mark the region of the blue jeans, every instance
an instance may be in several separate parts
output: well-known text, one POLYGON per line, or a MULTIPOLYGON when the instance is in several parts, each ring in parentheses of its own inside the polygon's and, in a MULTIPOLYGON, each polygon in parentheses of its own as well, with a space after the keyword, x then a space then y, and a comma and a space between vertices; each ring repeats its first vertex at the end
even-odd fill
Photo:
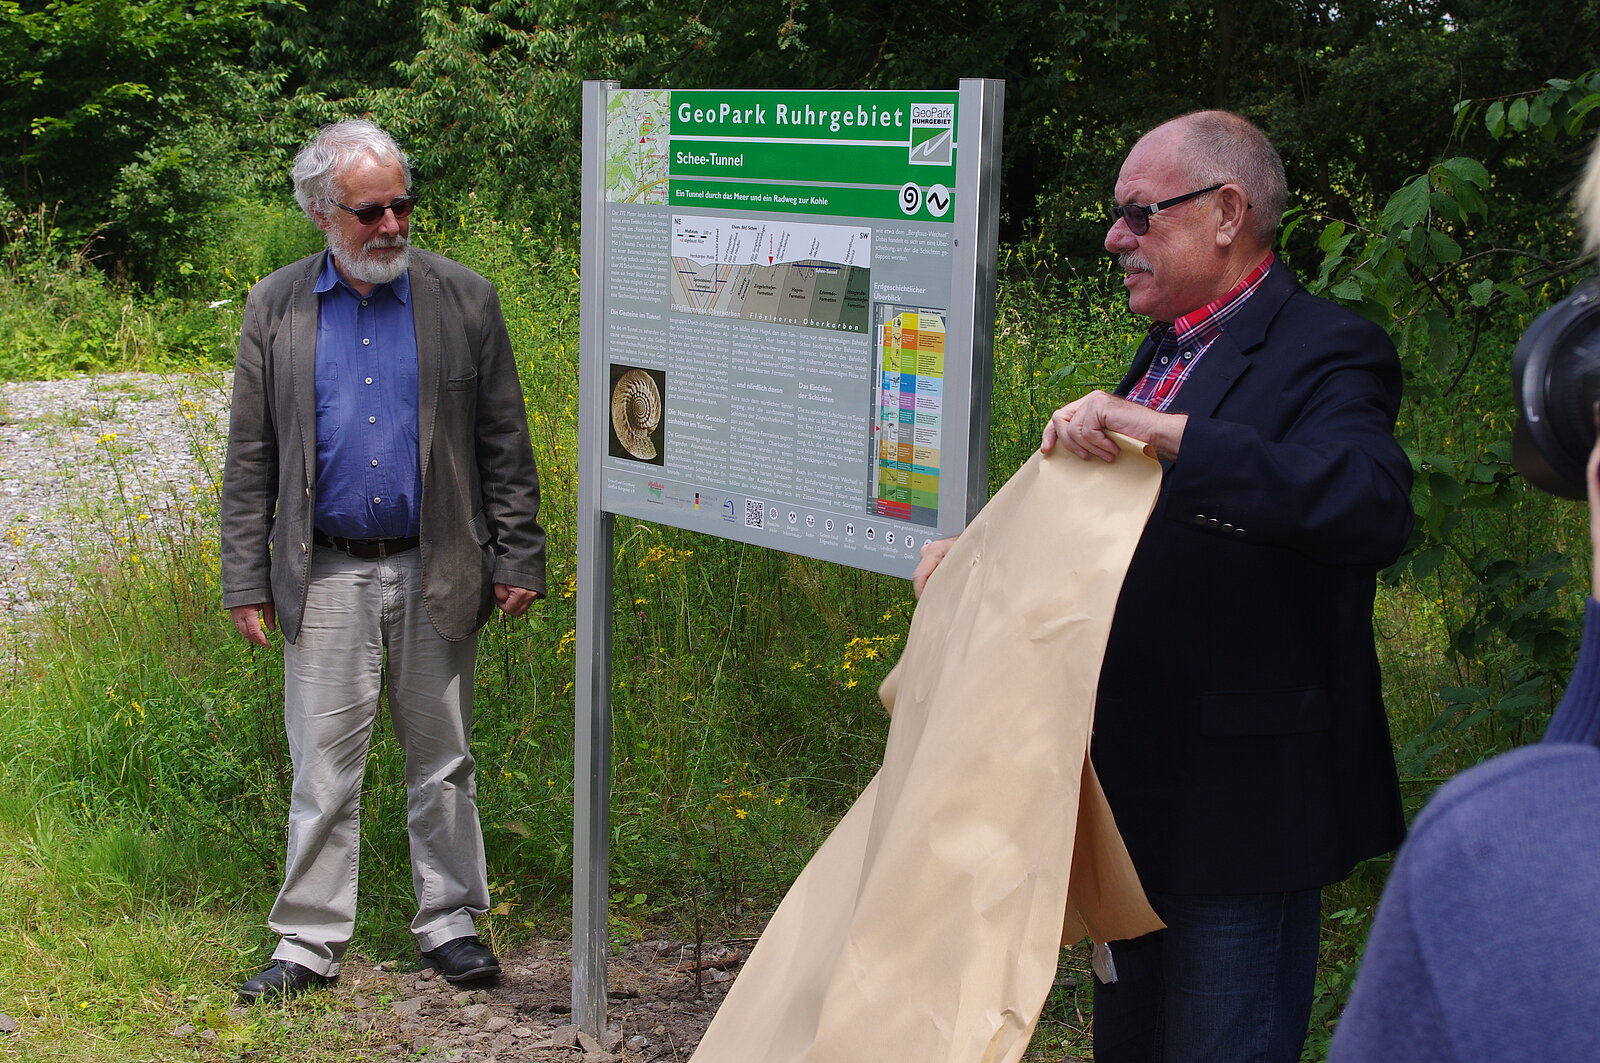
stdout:
POLYGON ((1110 946, 1118 980, 1111 984, 1094 983, 1094 1057, 1097 1063, 1298 1063, 1307 1030, 1314 991, 1320 924, 1320 889, 1285 893, 1219 896, 1150 893, 1149 900, 1168 929, 1110 946))

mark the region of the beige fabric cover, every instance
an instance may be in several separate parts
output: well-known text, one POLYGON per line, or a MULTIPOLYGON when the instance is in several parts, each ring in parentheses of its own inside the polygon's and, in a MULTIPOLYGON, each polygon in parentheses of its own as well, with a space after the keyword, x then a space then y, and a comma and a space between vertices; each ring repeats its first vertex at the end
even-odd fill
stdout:
POLYGON ((1097 677, 1120 584, 1160 484, 1160 466, 1134 441, 1120 440, 1124 452, 1116 462, 1082 461, 1059 449, 1047 459, 1035 454, 993 498, 944 559, 917 607, 904 654, 879 691, 893 717, 882 768, 793 885, 693 1056, 693 1063, 995 1063, 1021 1059, 1055 975, 1059 943, 1091 931, 1097 940, 1119 939, 1158 929, 1086 756, 1097 677))

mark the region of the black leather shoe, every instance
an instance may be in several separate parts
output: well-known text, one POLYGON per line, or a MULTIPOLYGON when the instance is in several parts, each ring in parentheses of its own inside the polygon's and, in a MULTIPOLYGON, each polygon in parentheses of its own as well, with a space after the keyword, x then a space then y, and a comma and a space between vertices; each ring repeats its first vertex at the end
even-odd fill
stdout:
POLYGON ((337 982, 337 976, 324 976, 302 965, 284 960, 275 960, 271 965, 239 987, 238 996, 242 1003, 251 1004, 264 997, 275 997, 289 998, 297 996, 311 989, 331 986, 337 982))
POLYGON ((440 971, 446 981, 454 985, 471 984, 494 980, 501 974, 501 968, 494 954, 474 935, 451 940, 433 950, 422 953, 422 966, 440 971))

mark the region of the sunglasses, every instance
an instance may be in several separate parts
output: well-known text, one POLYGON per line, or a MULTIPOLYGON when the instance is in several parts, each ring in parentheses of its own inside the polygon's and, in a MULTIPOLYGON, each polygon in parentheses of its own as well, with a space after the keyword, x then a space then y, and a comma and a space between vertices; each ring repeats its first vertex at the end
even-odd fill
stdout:
POLYGON ((1136 236, 1145 235, 1149 229, 1149 218, 1158 212, 1222 188, 1224 184, 1217 184, 1209 187, 1148 205, 1128 204, 1109 208, 1110 225, 1115 225, 1119 219, 1125 221, 1130 232, 1136 236))
POLYGON ((363 225, 371 225, 381 220, 386 211, 392 211, 397 219, 406 218, 413 210, 418 200, 418 196, 414 194, 407 194, 396 199, 388 204, 363 206, 359 208, 352 208, 336 201, 332 204, 351 214, 363 225))

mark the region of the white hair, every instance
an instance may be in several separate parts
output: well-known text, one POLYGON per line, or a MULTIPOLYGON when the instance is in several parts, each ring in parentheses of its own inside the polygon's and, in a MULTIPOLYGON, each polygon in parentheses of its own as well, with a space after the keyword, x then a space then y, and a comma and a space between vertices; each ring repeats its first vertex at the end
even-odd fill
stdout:
POLYGON ((1241 115, 1224 110, 1202 110, 1180 116, 1163 125, 1177 124, 1181 132, 1183 155, 1178 164, 1197 188, 1228 183, 1240 185, 1244 189, 1251 208, 1248 218, 1248 229, 1267 246, 1271 247, 1286 204, 1286 176, 1281 158, 1262 130, 1241 115))
POLYGON ((339 194, 338 184, 339 174, 364 154, 383 164, 398 162, 402 169, 406 188, 410 190, 412 177, 408 158, 389 134, 374 123, 361 119, 352 119, 324 126, 296 156, 291 170, 295 199, 312 220, 325 214, 339 194))

